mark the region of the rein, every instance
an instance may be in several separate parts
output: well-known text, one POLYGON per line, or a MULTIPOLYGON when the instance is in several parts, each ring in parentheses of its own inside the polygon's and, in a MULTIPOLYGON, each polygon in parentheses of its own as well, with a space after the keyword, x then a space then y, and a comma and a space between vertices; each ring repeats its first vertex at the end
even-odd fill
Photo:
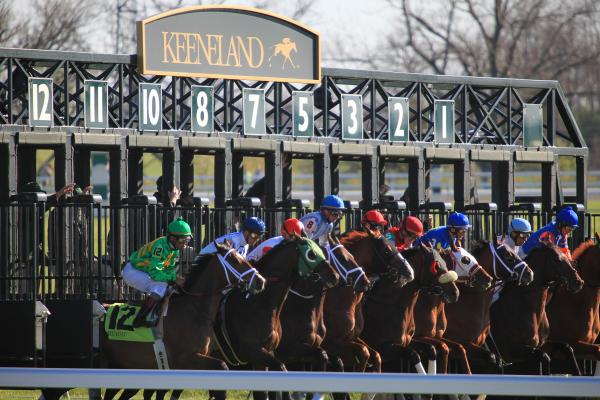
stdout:
POLYGON ((341 277, 343 278, 344 282, 348 283, 350 275, 358 272, 358 275, 351 287, 356 288, 356 284, 358 283, 361 276, 366 276, 364 270, 359 266, 350 270, 346 269, 334 253, 335 250, 343 246, 341 243, 332 248, 327 246, 326 251, 327 249, 328 260, 336 269, 341 277))
MULTIPOLYGON (((473 286, 474 277, 478 271, 483 269, 482 265, 476 264, 467 271, 467 275, 466 279, 462 278, 457 279, 457 283, 461 283, 469 287, 473 286)), ((458 265, 461 270, 465 271, 466 269, 462 267, 462 265, 457 260, 455 256, 453 251, 450 251, 450 256, 453 261, 454 269, 456 271, 458 265)))

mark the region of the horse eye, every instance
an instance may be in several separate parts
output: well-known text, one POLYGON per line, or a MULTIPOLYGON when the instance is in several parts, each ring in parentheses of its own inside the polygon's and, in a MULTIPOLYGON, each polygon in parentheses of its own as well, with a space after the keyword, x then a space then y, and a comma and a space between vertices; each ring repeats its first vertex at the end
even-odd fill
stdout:
POLYGON ((465 264, 470 264, 470 258, 467 256, 463 256, 461 260, 462 263, 465 264))
POLYGON ((315 261, 316 259, 316 255, 312 249, 309 249, 305 254, 307 259, 310 261, 315 261))

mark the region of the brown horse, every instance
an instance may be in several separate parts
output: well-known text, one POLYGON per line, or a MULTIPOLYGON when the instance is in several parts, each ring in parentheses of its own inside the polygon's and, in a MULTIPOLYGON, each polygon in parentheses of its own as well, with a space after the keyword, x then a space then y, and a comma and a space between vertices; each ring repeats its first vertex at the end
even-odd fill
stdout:
POLYGON ((487 373, 498 372, 495 357, 484 345, 490 329, 490 308, 495 289, 513 280, 519 285, 528 285, 533 279, 533 272, 520 258, 515 252, 500 241, 497 240, 493 242, 483 241, 475 242, 471 252, 477 259, 479 263, 489 275, 493 276, 494 282, 492 287, 484 290, 472 287, 462 282, 458 283, 461 294, 459 300, 455 303, 445 305, 444 311, 448 322, 444 337, 459 343, 465 348, 471 368, 477 373, 487 373))
MULTIPOLYGON (((341 358, 347 369, 359 372, 364 372, 369 364, 372 371, 381 372, 381 361, 378 353, 371 349, 360 337, 364 324, 361 305, 364 291, 354 287, 350 281, 344 286, 339 286, 327 292, 324 308, 324 316, 327 333, 322 345, 328 354, 341 358)), ((364 272, 372 282, 369 288, 377 281, 388 282, 395 282, 398 286, 402 286, 414 278, 414 272, 409 264, 394 247, 389 244, 382 235, 371 231, 351 231, 344 235, 340 242, 354 257, 357 263, 363 267, 364 272)))
POLYGON ((534 278, 531 284, 526 287, 510 283, 503 290, 499 298, 491 307, 491 336, 498 349, 503 360, 513 363, 522 363, 509 369, 514 372, 522 372, 518 367, 525 367, 527 373, 533 372, 525 363, 533 361, 538 369, 541 361, 543 374, 549 372, 550 357, 542 348, 548 335, 549 325, 545 310, 545 306, 549 293, 550 288, 558 284, 565 284, 569 291, 576 292, 582 289, 583 282, 567 258, 551 243, 542 242, 539 247, 533 249, 526 259, 534 274, 534 278))
POLYGON ((561 287, 557 288, 552 299, 546 306, 550 327, 548 342, 558 342, 570 344, 577 359, 591 360, 596 362, 595 375, 600 375, 600 345, 594 344, 600 333, 599 307, 600 303, 600 239, 596 233, 597 244, 592 240, 588 240, 580 245, 572 255, 576 263, 578 272, 584 281, 583 289, 576 293, 569 292, 561 287))
MULTIPOLYGON (((265 280, 248 262, 226 243, 222 245, 218 244, 216 254, 207 258, 201 267, 192 268, 178 294, 174 294, 169 298, 168 315, 164 317, 164 342, 170 367, 176 369, 192 369, 223 370, 228 368, 223 361, 207 356, 210 339, 222 291, 227 285, 235 285, 250 293, 258 293, 265 288, 265 280)), ((101 339, 103 368, 152 369, 158 368, 152 344, 109 340, 105 334, 101 334, 101 339)), ((51 393, 43 392, 45 399, 59 399, 59 388, 51 393)), ((106 390, 105 399, 112 399, 118 392, 118 390, 106 390)), ((131 390, 123 393, 122 398, 131 398, 138 390, 131 390)))
MULTIPOLYGON (((247 363, 255 370, 286 371, 286 366, 276 357, 274 352, 278 347, 282 337, 280 314, 291 287, 297 282, 304 279, 319 279, 325 287, 330 288, 337 285, 339 276, 326 259, 318 247, 308 247, 308 243, 316 244, 308 239, 300 238, 290 242, 283 242, 272 249, 257 263, 256 267, 267 280, 266 289, 261 293, 246 299, 243 293, 233 290, 224 303, 224 323, 228 336, 228 350, 220 340, 219 344, 225 353, 229 353, 227 359, 234 364, 247 363), (299 265, 307 257, 314 259, 312 270, 304 274, 299 265)), ((342 261, 344 268, 353 268, 357 266, 346 249, 340 248, 335 251, 336 258, 342 261)), ((264 392, 254 392, 254 398, 265 398, 264 392)))
MULTIPOLYGON (((432 345, 436 348, 437 366, 433 359, 428 366, 428 374, 434 374, 438 371, 442 373, 447 373, 448 367, 448 358, 450 354, 459 361, 462 373, 471 374, 470 367, 465 349, 461 344, 443 336, 447 326, 446 316, 444 310, 445 304, 440 295, 423 291, 419 294, 414 313, 415 331, 413 339, 414 347, 418 348, 420 344, 432 345)), ((466 287, 481 291, 489 289, 493 278, 478 264, 477 259, 463 248, 452 243, 450 249, 445 250, 440 253, 448 266, 458 274, 457 283, 461 283, 458 289, 466 287)))
POLYGON ((459 293, 454 281, 458 278, 455 271, 448 271, 445 262, 436 250, 421 244, 417 247, 405 250, 402 254, 414 269, 415 279, 403 287, 390 281, 383 281, 374 287, 365 298, 363 304, 363 310, 365 323, 362 338, 381 354, 383 363, 383 370, 392 372, 400 370, 401 360, 409 359, 418 372, 425 373, 418 354, 412 346, 411 342, 414 332, 414 308, 420 291, 424 290, 439 293, 446 302, 453 302, 458 299, 459 293))

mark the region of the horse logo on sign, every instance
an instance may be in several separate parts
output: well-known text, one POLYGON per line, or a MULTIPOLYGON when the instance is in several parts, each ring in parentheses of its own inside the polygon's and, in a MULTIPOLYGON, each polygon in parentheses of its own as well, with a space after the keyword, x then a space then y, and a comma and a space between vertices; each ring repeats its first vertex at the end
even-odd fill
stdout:
POLYGON ((279 55, 283 57, 282 69, 285 69, 286 64, 288 61, 293 68, 298 68, 293 62, 291 58, 291 52, 293 51, 297 53, 296 43, 292 41, 287 37, 282 39, 282 41, 270 47, 274 49, 273 54, 269 58, 269 67, 273 67, 272 66, 271 60, 279 55))

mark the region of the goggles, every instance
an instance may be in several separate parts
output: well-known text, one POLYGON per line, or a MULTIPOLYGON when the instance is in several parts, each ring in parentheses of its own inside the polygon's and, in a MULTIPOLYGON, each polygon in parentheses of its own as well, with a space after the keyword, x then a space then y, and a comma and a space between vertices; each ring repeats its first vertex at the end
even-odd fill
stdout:
POLYGON ((265 234, 261 232, 250 232, 249 236, 253 239, 257 239, 263 236, 265 234))
POLYGON ((342 215, 342 211, 341 210, 331 209, 325 209, 328 210, 331 215, 335 217, 340 217, 342 215))
POLYGON ((529 232, 521 232, 513 231, 512 234, 517 238, 530 238, 528 237, 532 234, 529 232))

